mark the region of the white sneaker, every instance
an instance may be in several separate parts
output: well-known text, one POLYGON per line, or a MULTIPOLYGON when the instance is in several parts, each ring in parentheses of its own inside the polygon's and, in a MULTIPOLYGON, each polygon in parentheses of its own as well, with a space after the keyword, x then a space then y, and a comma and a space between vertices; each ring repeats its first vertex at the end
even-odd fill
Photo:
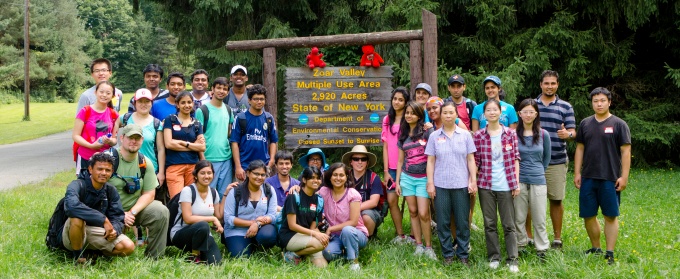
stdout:
POLYGON ((498 268, 500 263, 498 262, 500 261, 493 260, 495 261, 491 261, 489 264, 489 268, 493 269, 497 269, 498 268))
POLYGON ((431 227, 432 231, 436 231, 437 227, 437 223, 433 220, 431 220, 431 227))
POLYGON ((473 223, 471 223, 471 226, 470 226, 473 231, 480 231, 480 228, 473 223))
POLYGON ((406 239, 406 238, 407 237, 397 236, 390 242, 393 244, 405 244, 406 242, 405 243, 406 239))
POLYGON ((402 241, 406 244, 415 245, 416 243, 415 239, 410 236, 405 236, 402 241))
POLYGON ((357 263, 352 263, 351 265, 350 263, 349 269, 352 271, 360 271, 361 268, 359 264, 357 263))
POLYGON ((433 249, 431 247, 429 248, 425 248, 424 253, 425 256, 433 260, 437 260, 437 257, 433 249))
POLYGON ((425 250, 424 246, 421 244, 419 245, 417 245, 414 253, 415 256, 419 256, 423 254, 424 254, 425 250))
POLYGON ((510 264, 509 267, 509 271, 513 273, 518 273, 519 271, 518 265, 514 264, 510 264))

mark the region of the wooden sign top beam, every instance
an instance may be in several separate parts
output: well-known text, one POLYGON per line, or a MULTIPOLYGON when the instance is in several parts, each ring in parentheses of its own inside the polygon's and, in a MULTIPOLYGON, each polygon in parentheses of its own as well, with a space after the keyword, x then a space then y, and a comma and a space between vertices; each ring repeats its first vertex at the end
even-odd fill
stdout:
POLYGON ((372 44, 397 43, 407 43, 413 40, 423 40, 423 30, 406 30, 404 31, 391 31, 367 33, 320 36, 300 37, 256 40, 234 41, 228 41, 226 45, 227 49, 231 51, 238 50, 256 50, 270 47, 281 48, 295 48, 337 46, 361 45, 372 44))

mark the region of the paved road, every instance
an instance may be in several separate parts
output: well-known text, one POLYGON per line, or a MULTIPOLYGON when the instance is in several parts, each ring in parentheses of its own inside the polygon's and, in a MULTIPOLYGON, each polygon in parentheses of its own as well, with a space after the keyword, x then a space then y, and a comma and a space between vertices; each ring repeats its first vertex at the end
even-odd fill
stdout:
POLYGON ((72 145, 71 130, 32 140, 12 144, 0 145, 0 191, 11 189, 18 186, 40 181, 55 173, 75 168, 75 163, 72 158, 72 145))

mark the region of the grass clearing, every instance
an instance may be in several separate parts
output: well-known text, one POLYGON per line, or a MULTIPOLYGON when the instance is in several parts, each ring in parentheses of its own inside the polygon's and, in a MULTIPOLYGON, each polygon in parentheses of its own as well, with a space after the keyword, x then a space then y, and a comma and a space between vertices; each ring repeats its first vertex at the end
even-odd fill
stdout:
MULTIPOLYGON (((69 130, 73 128, 75 115, 76 103, 31 103, 29 108, 31 121, 22 121, 24 114, 24 103, 19 104, 12 104, 0 105, 0 109, 2 109, 2 117, 0 117, 0 144, 8 144, 37 138, 69 130)), ((121 111, 127 112, 127 104, 134 93, 128 93, 124 95, 121 111)))
MULTIPOLYGON (((0 278, 36 278, 40 277, 79 278, 121 277, 152 278, 195 278, 204 274, 211 277, 232 278, 342 278, 350 274, 346 262, 333 262, 327 269, 317 269, 306 263, 296 266, 284 264, 278 248, 266 253, 259 253, 251 259, 226 259, 221 266, 209 267, 183 263, 181 254, 176 248, 168 248, 165 258, 155 261, 145 259, 141 250, 126 258, 100 259, 96 265, 83 269, 74 269, 69 254, 47 251, 44 242, 47 224, 57 202, 64 194, 65 187, 73 179, 72 170, 55 175, 42 182, 20 187, 10 191, 0 192, 0 252, 0 278)), ((631 173, 628 189, 623 193, 619 239, 616 252, 617 264, 609 267, 602 257, 588 257, 581 253, 589 247, 589 242, 577 209, 578 193, 572 186, 568 185, 563 237, 565 244, 563 251, 549 251, 547 263, 541 264, 536 256, 530 255, 520 260, 520 276, 528 278, 671 278, 680 273, 680 231, 677 227, 680 209, 680 194, 677 190, 676 181, 680 180, 680 172, 669 170, 636 170, 631 173)), ((367 278, 433 278, 437 277, 496 278, 515 276, 503 268, 491 271, 487 265, 483 231, 472 231, 471 269, 467 269, 458 264, 447 267, 438 262, 412 256, 413 246, 393 246, 388 243, 395 233, 390 217, 379 229, 379 241, 372 241, 360 254, 362 271, 352 277, 367 278)), ((482 221, 478 205, 474 223, 481 227, 482 221)), ((434 238, 434 246, 441 260, 438 240, 434 238)), ((551 223, 548 219, 548 233, 552 237, 551 223)))

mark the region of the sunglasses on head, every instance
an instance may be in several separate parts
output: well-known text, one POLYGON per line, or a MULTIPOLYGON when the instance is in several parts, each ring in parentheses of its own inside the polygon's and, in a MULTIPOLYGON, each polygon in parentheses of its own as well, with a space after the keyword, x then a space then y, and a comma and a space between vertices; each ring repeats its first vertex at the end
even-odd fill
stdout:
POLYGON ((352 159, 351 157, 352 161, 360 161, 364 162, 368 161, 368 157, 352 157, 352 159))

